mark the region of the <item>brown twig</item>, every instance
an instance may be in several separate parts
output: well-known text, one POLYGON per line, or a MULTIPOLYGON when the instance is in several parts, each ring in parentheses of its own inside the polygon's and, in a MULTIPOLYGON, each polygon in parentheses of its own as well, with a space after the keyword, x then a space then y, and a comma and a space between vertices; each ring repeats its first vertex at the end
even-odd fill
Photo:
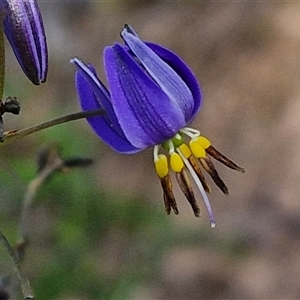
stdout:
POLYGON ((24 197, 23 206, 20 223, 20 238, 15 248, 17 251, 20 258, 23 258, 26 247, 29 241, 29 231, 30 209, 35 196, 39 187, 49 178, 54 174, 59 171, 66 171, 71 169, 75 167, 85 167, 91 164, 93 160, 84 158, 77 157, 65 159, 61 159, 59 152, 59 144, 53 144, 46 148, 39 154, 38 161, 38 173, 37 177, 32 180, 29 184, 26 193, 24 197))
POLYGON ((24 299, 33 299, 34 297, 30 283, 23 273, 22 272, 20 268, 20 262, 18 256, 1 230, 0 233, 0 240, 3 246, 4 246, 12 260, 14 267, 14 273, 15 273, 19 283, 24 299))
POLYGON ((67 171, 75 167, 86 167, 92 163, 91 159, 77 157, 65 159, 62 159, 59 154, 59 144, 53 144, 41 152, 38 158, 38 175, 29 184, 24 197, 23 206, 20 223, 20 238, 13 248, 0 230, 0 241, 7 250, 14 264, 14 271, 18 279, 19 284, 21 288, 24 299, 32 299, 34 298, 32 290, 29 282, 20 269, 20 264, 24 257, 26 247, 29 241, 29 229, 30 211, 32 203, 39 188, 50 177, 57 172, 67 171))

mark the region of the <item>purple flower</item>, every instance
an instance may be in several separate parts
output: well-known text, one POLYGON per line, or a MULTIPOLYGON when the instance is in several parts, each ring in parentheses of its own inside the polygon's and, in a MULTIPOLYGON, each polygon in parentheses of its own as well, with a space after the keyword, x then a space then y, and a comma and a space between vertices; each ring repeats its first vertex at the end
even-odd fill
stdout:
POLYGON ((228 189, 220 178, 207 153, 235 170, 244 171, 212 147, 207 139, 201 136, 199 131, 186 126, 194 119, 198 112, 202 101, 202 95, 197 81, 193 73, 183 61, 175 54, 169 50, 159 45, 142 41, 130 26, 126 25, 120 34, 126 45, 117 43, 104 49, 104 63, 109 89, 109 91, 98 78, 96 72, 91 65, 87 65, 77 58, 70 60, 77 66, 76 79, 76 84, 81 106, 84 111, 103 108, 106 113, 100 116, 86 118, 90 125, 102 140, 117 152, 128 154, 135 153, 150 147, 154 147, 154 160, 155 168, 162 185, 166 212, 170 213, 171 209, 178 215, 178 208, 172 190, 172 184, 168 166, 175 172, 177 182, 191 205, 195 216, 200 216, 200 210, 194 195, 188 173, 192 176, 201 193, 207 208, 212 227, 214 227, 215 222, 211 206, 206 194, 210 189, 203 176, 200 166, 204 168, 224 193, 228 194, 228 189))
POLYGON ((0 10, 4 16, 4 31, 12 47, 16 57, 25 74, 34 84, 38 85, 46 80, 48 64, 48 59, 46 38, 40 11, 36 0, 0 0, 0 10))

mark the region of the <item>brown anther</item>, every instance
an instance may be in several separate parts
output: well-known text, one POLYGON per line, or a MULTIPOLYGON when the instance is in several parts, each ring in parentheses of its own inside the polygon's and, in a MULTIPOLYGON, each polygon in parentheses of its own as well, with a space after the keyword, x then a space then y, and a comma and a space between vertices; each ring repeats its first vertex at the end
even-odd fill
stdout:
POLYGON ((163 195, 165 207, 165 210, 168 215, 170 214, 172 208, 175 214, 178 215, 179 213, 174 195, 173 195, 171 178, 169 174, 167 174, 164 178, 160 178, 162 189, 163 187, 163 195))
POLYGON ((198 217, 200 216, 200 209, 196 201, 188 175, 185 169, 183 169, 180 173, 176 173, 176 178, 179 185, 182 191, 186 197, 192 208, 195 216, 198 217))
POLYGON ((203 174, 197 161, 195 157, 191 155, 192 156, 188 157, 188 160, 191 165, 193 169, 197 175, 203 186, 204 190, 208 193, 212 192, 211 191, 210 187, 207 182, 203 174))
POLYGON ((244 173, 245 171, 245 169, 240 167, 233 162, 222 154, 212 146, 209 146, 206 150, 207 153, 214 158, 228 167, 234 170, 239 171, 244 173))
POLYGON ((209 174, 215 183, 221 190, 224 194, 228 195, 229 193, 229 191, 227 187, 223 181, 220 177, 211 160, 207 155, 205 158, 199 158, 201 164, 204 168, 209 174))

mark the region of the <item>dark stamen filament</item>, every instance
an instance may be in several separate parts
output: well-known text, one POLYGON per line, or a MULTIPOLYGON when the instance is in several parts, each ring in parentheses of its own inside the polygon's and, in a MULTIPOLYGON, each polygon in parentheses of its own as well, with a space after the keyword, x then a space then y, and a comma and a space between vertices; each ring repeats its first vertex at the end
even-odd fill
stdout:
POLYGON ((201 164, 204 168, 209 174, 215 183, 221 190, 224 194, 228 195, 229 193, 229 191, 227 187, 223 181, 220 177, 211 160, 207 155, 205 158, 201 158, 199 159, 201 164))
POLYGON ((183 169, 180 173, 176 173, 176 178, 179 185, 182 191, 186 197, 190 204, 193 210, 195 216, 198 217, 200 216, 200 209, 196 201, 188 175, 185 169, 183 169))
POLYGON ((245 169, 240 167, 233 162, 222 154, 212 146, 209 146, 206 150, 207 153, 214 158, 228 167, 234 170, 239 171, 244 173, 245 171, 245 169))
POLYGON ((162 178, 160 179, 162 188, 163 188, 164 196, 163 194, 165 206, 165 210, 167 214, 170 214, 172 208, 175 214, 177 215, 179 214, 175 198, 172 191, 172 184, 170 175, 169 174, 162 178))
POLYGON ((190 156, 188 159, 191 165, 201 182, 203 186, 205 191, 208 193, 212 192, 203 174, 197 161, 194 156, 190 156))

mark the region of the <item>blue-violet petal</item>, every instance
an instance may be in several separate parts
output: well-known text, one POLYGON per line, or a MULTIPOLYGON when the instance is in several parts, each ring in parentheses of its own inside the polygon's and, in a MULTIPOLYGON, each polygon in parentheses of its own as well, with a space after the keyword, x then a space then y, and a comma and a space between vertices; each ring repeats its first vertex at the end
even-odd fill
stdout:
POLYGON ((159 85, 172 101, 178 103, 185 116, 190 116, 193 114, 194 106, 194 99, 192 94, 186 83, 182 79, 178 74, 149 47, 135 35, 130 32, 126 26, 121 33, 121 35, 127 45, 150 75, 159 85))
POLYGON ((194 107, 191 115, 186 112, 185 117, 186 122, 189 123, 191 122, 199 110, 202 103, 202 94, 197 80, 195 76, 188 66, 175 54, 169 50, 157 44, 151 43, 146 42, 147 45, 162 59, 177 73, 186 84, 190 90, 193 96, 194 102, 194 107))
POLYGON ((117 152, 126 153, 135 153, 141 150, 131 145, 120 130, 119 124, 114 122, 117 120, 113 117, 114 113, 110 104, 109 95, 107 91, 98 78, 93 67, 84 65, 79 59, 75 59, 71 60, 79 69, 76 73, 75 77, 77 90, 82 110, 86 111, 103 108, 107 112, 103 115, 86 118, 89 124, 100 138, 117 152))
POLYGON ((138 148, 144 148, 161 143, 173 137, 185 124, 184 115, 178 103, 171 100, 158 84, 147 74, 123 46, 116 44, 112 47, 106 47, 104 51, 104 58, 105 68, 111 93, 111 98, 112 104, 120 125, 125 135, 132 145, 138 148))

